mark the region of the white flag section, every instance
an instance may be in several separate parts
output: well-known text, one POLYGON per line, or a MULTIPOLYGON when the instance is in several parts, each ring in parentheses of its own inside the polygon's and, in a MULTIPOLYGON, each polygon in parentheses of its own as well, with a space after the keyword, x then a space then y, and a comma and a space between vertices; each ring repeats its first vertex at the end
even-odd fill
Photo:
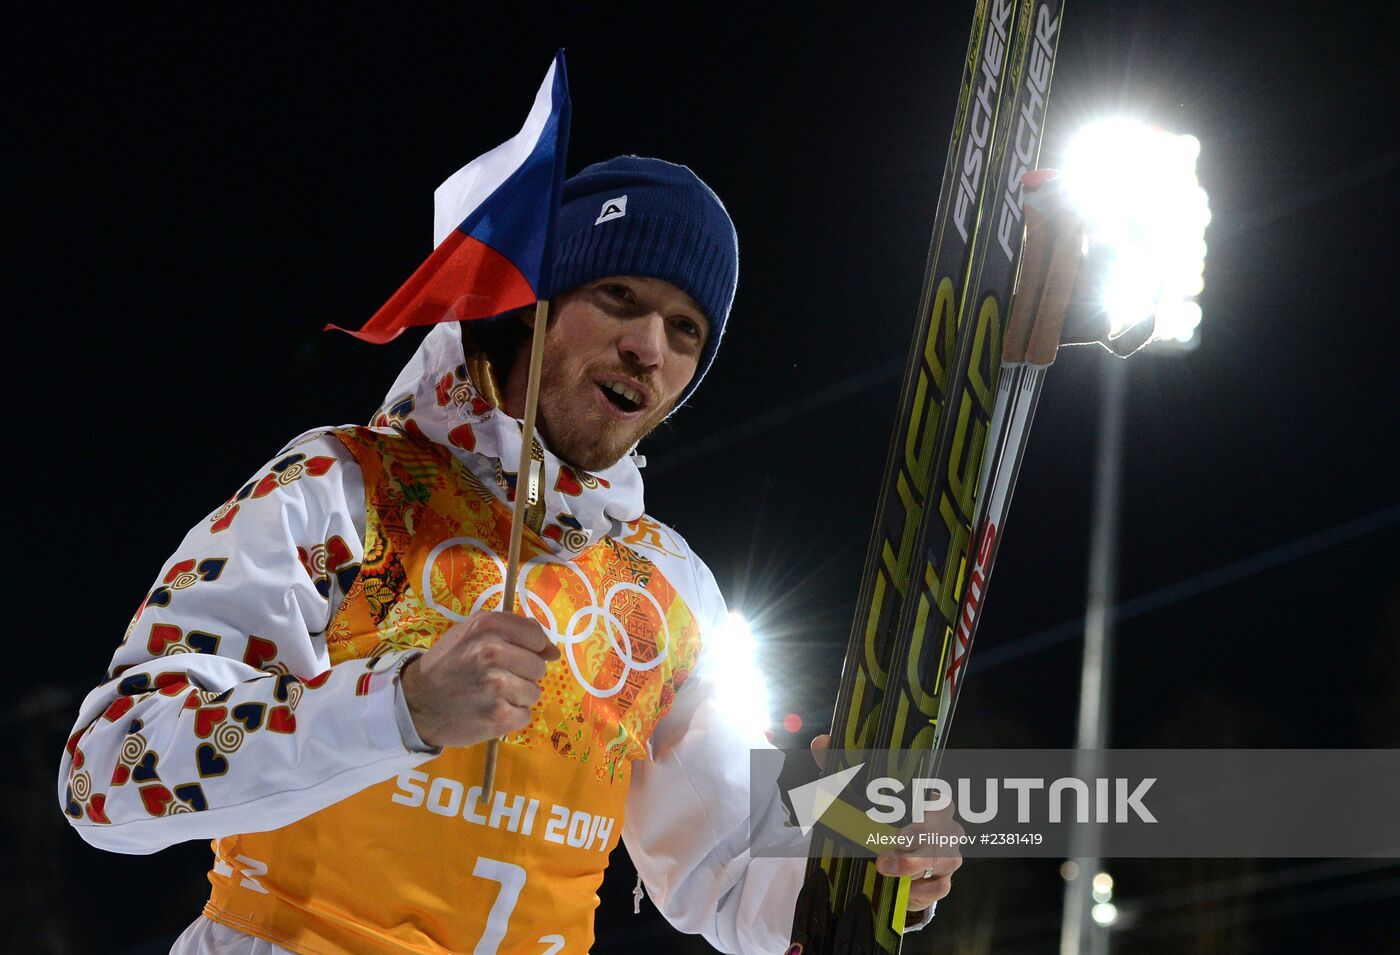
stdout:
POLYGON ((556 56, 539 88, 530 112, 520 131, 512 138, 469 162, 443 182, 434 192, 434 248, 438 246, 515 172, 524 164, 534 151, 545 129, 555 104, 554 92, 560 61, 556 56))

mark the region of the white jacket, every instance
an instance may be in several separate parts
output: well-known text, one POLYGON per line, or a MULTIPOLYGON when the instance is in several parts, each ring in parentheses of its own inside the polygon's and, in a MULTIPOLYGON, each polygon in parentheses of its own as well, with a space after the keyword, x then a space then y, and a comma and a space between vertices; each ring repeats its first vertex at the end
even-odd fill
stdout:
MULTIPOLYGON (((365 553, 365 493, 356 459, 325 431, 308 433, 259 470, 238 495, 192 529, 161 572, 112 660, 109 679, 85 698, 59 770, 58 799, 77 831, 95 847, 146 854, 180 841, 278 829, 432 759, 417 747, 394 676, 405 651, 330 665, 327 629, 365 553)), ((757 824, 775 839, 801 843, 796 830, 787 828, 774 779, 749 780, 749 749, 768 746, 760 726, 742 726, 718 701, 713 644, 726 607, 710 573, 678 535, 657 524, 661 553, 650 553, 696 609, 705 633, 699 662, 634 765, 622 836, 654 902, 676 928, 701 935, 724 952, 783 952, 805 863, 800 859, 750 858, 750 786, 770 793, 757 824)), ((454 453, 477 477, 504 497, 503 470, 513 470, 520 443, 519 423, 463 393, 462 348, 457 324, 435 326, 399 377, 377 422, 417 430, 454 453), (462 450, 448 435, 469 420, 475 451, 462 450), (413 412, 402 415, 409 394, 417 398, 413 412)), ((555 556, 564 562, 604 535, 618 537, 643 516, 641 479, 633 460, 624 458, 576 496, 546 486, 546 512, 562 522, 555 556)), ((282 952, 277 946, 200 919, 188 931, 176 951, 282 952)), ((559 463, 545 450, 550 473, 559 463)))

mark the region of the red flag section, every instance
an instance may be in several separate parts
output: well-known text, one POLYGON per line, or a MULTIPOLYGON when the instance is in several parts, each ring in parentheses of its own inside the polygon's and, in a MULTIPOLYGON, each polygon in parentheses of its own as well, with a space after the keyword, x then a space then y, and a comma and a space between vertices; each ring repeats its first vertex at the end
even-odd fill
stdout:
POLYGON ((526 279, 512 263, 485 244, 458 231, 452 231, 394 295, 357 332, 327 324, 325 330, 340 330, 369 343, 384 344, 398 337, 406 328, 432 324, 446 320, 470 320, 488 317, 535 303, 536 296, 526 279))

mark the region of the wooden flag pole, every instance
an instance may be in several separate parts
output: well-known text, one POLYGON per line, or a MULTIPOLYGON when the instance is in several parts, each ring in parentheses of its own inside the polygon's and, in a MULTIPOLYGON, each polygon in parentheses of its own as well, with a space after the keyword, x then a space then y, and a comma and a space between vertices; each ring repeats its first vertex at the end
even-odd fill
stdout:
MULTIPOLYGON (((549 309, 549 300, 541 300, 537 302, 531 344, 527 391, 522 428, 521 448, 516 478, 514 502, 504 591, 500 610, 514 613, 524 526, 528 506, 538 502, 543 492, 542 477, 533 460, 534 431, 537 412, 545 333, 549 309)), ((493 791, 499 744, 499 739, 492 739, 487 744, 482 787, 483 798, 489 797, 493 791)))

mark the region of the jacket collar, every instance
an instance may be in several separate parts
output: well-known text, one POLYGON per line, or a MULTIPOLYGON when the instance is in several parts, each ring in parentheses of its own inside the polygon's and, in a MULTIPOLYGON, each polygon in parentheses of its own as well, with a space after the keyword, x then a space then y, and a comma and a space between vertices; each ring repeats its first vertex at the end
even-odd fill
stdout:
MULTIPOLYGON (((396 380, 371 424, 443 445, 498 499, 511 504, 521 445, 522 423, 502 411, 494 375, 484 356, 465 353, 458 322, 434 325, 396 380)), ((542 450, 544 469, 542 502, 529 511, 529 524, 563 557, 573 556, 605 536, 620 536, 622 525, 639 519, 644 512, 642 478, 632 455, 599 472, 586 472, 564 463, 550 450, 536 430, 537 458, 542 450)))

